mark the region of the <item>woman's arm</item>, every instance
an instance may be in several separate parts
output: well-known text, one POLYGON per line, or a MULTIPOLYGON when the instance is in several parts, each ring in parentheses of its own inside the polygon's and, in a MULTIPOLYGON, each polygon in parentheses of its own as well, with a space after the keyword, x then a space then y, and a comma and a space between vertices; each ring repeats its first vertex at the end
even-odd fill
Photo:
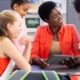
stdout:
POLYGON ((33 38, 32 45, 31 52, 31 56, 30 59, 31 57, 31 61, 32 63, 32 59, 35 58, 39 58, 40 56, 39 57, 40 47, 40 28, 37 28, 37 31, 35 33, 34 40, 33 38))
POLYGON ((26 60, 27 59, 23 58, 24 57, 20 55, 20 54, 13 44, 8 38, 4 38, 0 44, 0 49, 3 51, 4 55, 8 56, 10 58, 15 61, 16 64, 19 68, 24 70, 28 72, 31 70, 31 66, 30 65, 26 60))
POLYGON ((80 51, 78 50, 79 42, 79 38, 78 31, 77 31, 75 26, 73 24, 72 27, 72 48, 75 56, 76 56, 80 55, 80 51))

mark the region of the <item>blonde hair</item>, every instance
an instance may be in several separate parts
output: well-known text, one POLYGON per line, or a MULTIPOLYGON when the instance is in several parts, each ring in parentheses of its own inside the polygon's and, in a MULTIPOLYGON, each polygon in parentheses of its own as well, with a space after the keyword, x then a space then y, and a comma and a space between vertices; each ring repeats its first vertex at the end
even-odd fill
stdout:
POLYGON ((7 25, 8 23, 13 24, 14 22, 20 18, 21 18, 19 14, 15 11, 9 10, 5 10, 1 12, 0 15, 0 36, 8 36, 6 34, 8 30, 7 29, 7 25))

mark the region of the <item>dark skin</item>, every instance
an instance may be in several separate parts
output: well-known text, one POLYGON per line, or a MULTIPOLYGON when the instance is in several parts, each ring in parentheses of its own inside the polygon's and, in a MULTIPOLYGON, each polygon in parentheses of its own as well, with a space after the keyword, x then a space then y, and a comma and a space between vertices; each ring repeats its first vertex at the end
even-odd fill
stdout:
MULTIPOLYGON (((62 16, 61 13, 56 9, 58 8, 56 8, 52 10, 48 20, 45 20, 45 23, 46 21, 49 25, 49 29, 50 28, 54 36, 53 40, 58 41, 59 41, 58 37, 58 33, 60 29, 63 24, 62 16)), ((78 64, 78 60, 75 58, 70 58, 66 59, 60 63, 66 65, 70 68, 75 68, 78 64)), ((32 60, 34 64, 38 65, 42 68, 45 68, 50 65, 46 63, 46 60, 39 58, 35 58, 32 60)))

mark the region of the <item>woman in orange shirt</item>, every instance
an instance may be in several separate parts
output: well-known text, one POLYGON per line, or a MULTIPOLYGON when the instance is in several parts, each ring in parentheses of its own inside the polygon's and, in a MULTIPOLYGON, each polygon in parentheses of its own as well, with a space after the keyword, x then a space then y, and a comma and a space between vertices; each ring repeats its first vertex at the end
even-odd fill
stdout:
MULTIPOLYGON (((78 44, 77 46, 78 42, 78 35, 74 25, 70 24, 63 24, 62 16, 59 10, 57 9, 56 4, 56 3, 51 1, 47 1, 47 2, 42 3, 39 8, 38 12, 41 19, 49 24, 45 25, 42 25, 37 28, 37 31, 34 38, 32 45, 31 61, 31 62, 36 64, 44 68, 45 67, 49 65, 44 61, 48 59, 48 55, 49 56, 53 54, 62 55, 68 55, 79 56, 80 54, 80 53, 77 48, 78 44)), ((73 60, 69 60, 68 62, 63 62, 67 65, 69 66, 67 67, 75 67, 77 63, 77 59, 76 62, 74 58, 73 60)), ((72 78, 72 80, 77 80, 73 78, 72 78)))
MULTIPOLYGON (((17 12, 13 11, 4 11, 0 13, 0 77, 6 69, 10 61, 11 58, 16 64, 19 68, 29 72, 31 69, 31 67, 27 60, 21 55, 20 54, 16 48, 15 47, 13 43, 12 42, 13 39, 18 37, 21 31, 21 27, 20 26, 21 22, 21 18, 19 14, 17 12)), ((31 53, 26 53, 29 54, 31 53)))

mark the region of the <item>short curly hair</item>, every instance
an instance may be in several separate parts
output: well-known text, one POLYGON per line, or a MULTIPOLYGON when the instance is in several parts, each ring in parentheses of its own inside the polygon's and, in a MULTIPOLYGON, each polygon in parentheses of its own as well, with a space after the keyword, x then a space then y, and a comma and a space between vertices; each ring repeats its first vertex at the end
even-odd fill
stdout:
POLYGON ((80 0, 74 0, 74 4, 73 2, 75 10, 79 13, 80 13, 80 0))
POLYGON ((39 6, 38 11, 38 13, 40 17, 43 21, 48 20, 52 10, 53 9, 56 7, 56 3, 52 1, 47 1, 43 3, 39 6))

